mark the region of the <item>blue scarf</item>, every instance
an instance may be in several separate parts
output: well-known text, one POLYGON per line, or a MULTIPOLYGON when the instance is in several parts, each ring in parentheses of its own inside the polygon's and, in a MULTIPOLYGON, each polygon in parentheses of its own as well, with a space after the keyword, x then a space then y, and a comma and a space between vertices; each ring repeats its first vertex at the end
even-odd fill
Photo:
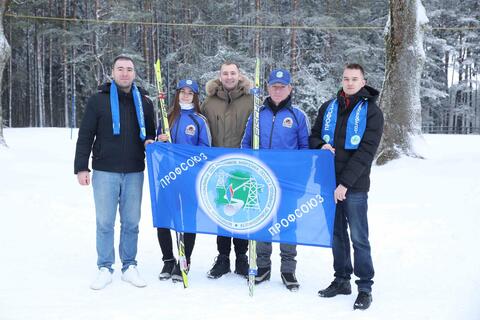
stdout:
MULTIPOLYGON (((350 150, 357 150, 366 128, 368 104, 367 99, 363 99, 357 103, 350 115, 347 122, 347 126, 345 142, 345 149, 350 150)), ((338 102, 335 98, 328 106, 323 119, 322 130, 322 139, 326 142, 334 146, 334 136, 337 119, 338 107, 338 102)))
MULTIPOLYGON (((113 135, 120 135, 120 118, 119 107, 118 90, 116 85, 114 81, 112 81, 110 89, 110 102, 112 115, 113 131, 113 135)), ((132 91, 134 103, 136 111, 137 118, 140 130, 140 138, 143 142, 146 137, 145 121, 144 116, 141 96, 139 91, 135 84, 132 84, 132 91)))

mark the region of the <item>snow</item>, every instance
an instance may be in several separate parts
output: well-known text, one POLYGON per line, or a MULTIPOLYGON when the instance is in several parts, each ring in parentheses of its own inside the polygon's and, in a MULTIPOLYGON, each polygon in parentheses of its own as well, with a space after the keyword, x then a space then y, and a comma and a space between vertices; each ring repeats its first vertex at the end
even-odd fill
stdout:
POLYGON ((420 25, 424 25, 428 23, 429 21, 429 19, 428 19, 425 7, 423 5, 421 0, 418 0, 416 1, 417 5, 417 23, 420 25))
POLYGON ((274 244, 272 280, 256 287, 254 298, 250 298, 245 280, 234 274, 229 274, 217 280, 210 280, 205 276, 216 254, 215 236, 199 235, 193 255, 189 289, 183 289, 182 285, 156 279, 162 265, 160 251, 152 224, 147 182, 145 186, 138 256, 139 270, 148 283, 146 288, 138 289, 120 280, 120 265, 116 265, 113 283, 99 292, 88 288, 96 272, 95 222, 91 187, 79 187, 73 172, 73 160, 76 136, 71 141, 68 129, 5 129, 4 134, 10 148, 0 148, 0 237, 2 260, 0 271, 0 319, 174 319, 266 319, 414 319, 480 319, 479 287, 480 256, 478 252, 480 217, 480 136, 427 135, 414 143, 426 159, 403 158, 372 170, 372 185, 369 202, 369 214, 372 251, 376 271, 372 307, 366 311, 352 311, 355 294, 327 299, 317 297, 317 291, 327 286, 333 277, 331 249, 299 246, 297 276, 301 284, 299 292, 291 293, 280 284, 278 246, 274 244))

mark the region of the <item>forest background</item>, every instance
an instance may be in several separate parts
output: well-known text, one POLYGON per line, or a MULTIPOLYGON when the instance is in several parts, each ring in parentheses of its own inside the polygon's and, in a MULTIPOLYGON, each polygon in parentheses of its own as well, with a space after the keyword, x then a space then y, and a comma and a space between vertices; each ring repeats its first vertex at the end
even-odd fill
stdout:
MULTIPOLYGON (((88 98, 100 83, 109 80, 112 58, 121 53, 132 55, 136 62, 138 83, 150 92, 152 100, 156 100, 155 79, 153 65, 157 58, 161 59, 168 102, 172 99, 176 81, 188 77, 198 80, 203 89, 208 80, 217 77, 218 68, 224 60, 237 61, 246 75, 252 79, 256 55, 262 59, 262 74, 264 79, 273 68, 286 68, 292 71, 295 88, 295 102, 313 119, 321 103, 332 97, 339 89, 343 65, 348 62, 356 62, 365 66, 368 84, 380 90, 383 82, 385 69, 385 29, 388 13, 388 1, 366 0, 291 0, 165 1, 87 0, 21 0, 11 1, 4 19, 4 31, 12 50, 3 78, 2 107, 4 127, 78 127, 88 98)), ((476 0, 423 0, 429 21, 425 31, 424 46, 426 57, 421 84, 422 130, 428 133, 480 133, 480 98, 478 93, 480 64, 480 2, 476 0)))

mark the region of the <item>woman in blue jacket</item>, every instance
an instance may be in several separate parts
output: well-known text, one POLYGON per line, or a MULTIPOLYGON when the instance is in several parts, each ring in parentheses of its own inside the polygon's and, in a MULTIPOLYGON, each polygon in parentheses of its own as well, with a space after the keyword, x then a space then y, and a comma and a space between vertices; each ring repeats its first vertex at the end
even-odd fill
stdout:
MULTIPOLYGON (((168 116, 171 138, 172 143, 196 145, 199 146, 211 146, 211 137, 207 121, 200 113, 200 108, 198 92, 198 85, 194 80, 186 79, 178 82, 172 110, 168 116)), ((179 265, 173 254, 171 233, 169 229, 163 228, 157 228, 157 233, 158 239, 163 256, 164 265, 159 276, 159 280, 166 280, 172 278, 172 281, 177 282, 182 281, 179 265)), ((190 259, 193 249, 196 235, 193 233, 184 233, 185 251, 188 266, 190 266, 190 259)), ((161 133, 162 129, 160 125, 157 132, 157 139, 164 142, 168 142, 168 135, 161 133)))

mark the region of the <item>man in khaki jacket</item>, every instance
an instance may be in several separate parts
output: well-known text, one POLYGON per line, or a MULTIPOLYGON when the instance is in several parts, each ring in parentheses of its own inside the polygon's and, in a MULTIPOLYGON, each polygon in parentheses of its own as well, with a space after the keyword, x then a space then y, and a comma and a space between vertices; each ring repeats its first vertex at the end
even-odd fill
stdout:
MULTIPOLYGON (((253 98, 250 92, 252 85, 251 81, 241 74, 239 67, 236 63, 227 61, 221 65, 219 78, 211 80, 206 84, 206 89, 207 97, 202 105, 201 110, 202 114, 206 117, 209 123, 212 139, 212 146, 219 147, 239 148, 244 132, 248 118, 253 109, 253 98)), ((217 236, 217 248, 219 253, 212 268, 207 274, 208 278, 216 279, 225 274, 230 272, 230 264, 231 238, 227 237, 217 236)), ((234 250, 236 254, 235 273, 246 277, 248 274, 248 259, 246 253, 248 249, 248 241, 246 240, 233 238, 234 250)))

